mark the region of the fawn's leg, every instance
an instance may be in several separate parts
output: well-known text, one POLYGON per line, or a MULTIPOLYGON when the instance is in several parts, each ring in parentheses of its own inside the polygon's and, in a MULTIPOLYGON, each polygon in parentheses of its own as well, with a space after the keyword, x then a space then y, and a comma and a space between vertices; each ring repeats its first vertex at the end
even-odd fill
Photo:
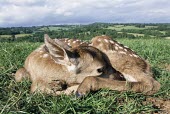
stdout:
POLYGON ((55 96, 57 95, 64 94, 69 95, 75 93, 78 87, 78 85, 74 85, 70 87, 67 87, 66 83, 64 81, 60 80, 53 80, 49 83, 46 82, 42 80, 36 80, 35 82, 35 79, 31 86, 31 93, 34 92, 38 91, 39 92, 50 94, 55 96))
POLYGON ((69 87, 65 90, 61 91, 57 91, 53 94, 55 95, 59 95, 64 94, 68 95, 75 94, 77 90, 77 89, 79 86, 80 85, 75 85, 70 87, 69 87))
POLYGON ((50 82, 50 83, 43 80, 34 80, 31 85, 31 93, 39 91, 37 92, 40 92, 50 94, 55 94, 56 91, 60 91, 65 87, 62 87, 66 84, 62 81, 58 80, 54 80, 50 82))
POLYGON ((80 96, 84 95, 89 92, 91 91, 95 91, 103 88, 107 88, 111 90, 124 91, 130 90, 131 91, 137 92, 141 92, 145 94, 148 94, 149 95, 154 93, 158 91, 160 87, 160 85, 157 81, 153 80, 151 80, 153 81, 149 83, 141 82, 131 82, 115 80, 111 80, 107 78, 95 77, 88 77, 86 78, 85 78, 78 88, 76 93, 77 93, 78 96, 80 96))
POLYGON ((25 68, 21 68, 17 70, 15 74, 15 78, 16 82, 21 82, 23 78, 29 78, 30 74, 27 72, 25 68))

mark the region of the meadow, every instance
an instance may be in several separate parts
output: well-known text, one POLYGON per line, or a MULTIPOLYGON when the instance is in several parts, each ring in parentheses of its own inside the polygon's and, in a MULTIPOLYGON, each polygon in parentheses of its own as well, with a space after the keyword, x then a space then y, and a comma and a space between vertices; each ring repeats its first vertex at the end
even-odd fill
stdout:
POLYGON ((97 92, 91 93, 81 99, 76 98, 75 95, 66 96, 68 95, 53 96, 40 93, 35 93, 31 94, 29 91, 31 83, 27 80, 25 80, 20 83, 16 83, 13 76, 17 69, 23 66, 25 58, 29 55, 28 54, 38 47, 41 43, 19 42, 11 43, 4 42, 0 44, 0 113, 5 114, 7 113, 12 114, 28 114, 32 113, 39 114, 47 113, 54 114, 76 113, 80 114, 99 113, 130 114, 143 113, 167 113, 168 109, 166 109, 161 105, 157 105, 147 100, 149 98, 157 99, 161 99, 169 102, 170 98, 170 68, 169 70, 170 62, 170 40, 166 39, 116 39, 121 43, 129 47, 138 53, 142 57, 150 62, 154 76, 161 84, 161 88, 158 92, 151 96, 146 96, 140 93, 110 91, 106 89, 101 90, 97 92))
POLYGON ((142 30, 147 28, 149 27, 143 28, 136 27, 132 25, 127 26, 121 25, 113 25, 115 26, 110 26, 106 29, 113 29, 111 30, 121 31, 123 29, 137 29, 142 30))
MULTIPOLYGON (((31 36, 31 34, 18 34, 14 36, 17 38, 19 38, 27 36, 31 36)), ((8 38, 12 37, 12 35, 0 35, 0 38, 8 38)))
POLYGON ((64 27, 60 27, 53 26, 49 27, 43 27, 38 30, 47 31, 48 30, 53 31, 66 30, 68 30, 72 28, 76 28, 74 26, 64 27))

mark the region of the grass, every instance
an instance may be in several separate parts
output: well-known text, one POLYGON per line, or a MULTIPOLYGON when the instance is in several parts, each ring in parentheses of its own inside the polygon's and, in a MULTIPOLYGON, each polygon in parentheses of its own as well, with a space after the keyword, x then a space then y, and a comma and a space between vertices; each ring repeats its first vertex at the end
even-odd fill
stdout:
MULTIPOLYGON (((30 86, 30 82, 26 80, 20 83, 16 83, 14 80, 13 75, 18 68, 22 67, 25 59, 29 53, 42 43, 34 43, 22 42, 20 43, 0 43, 0 113, 7 113, 11 114, 26 113, 26 114, 33 113, 37 114, 44 113, 58 114, 59 113, 63 114, 68 113, 79 113, 77 114, 85 113, 83 114, 92 113, 113 113, 118 114, 123 113, 150 113, 155 111, 159 109, 150 103, 143 105, 142 101, 145 101, 148 96, 145 96, 139 93, 125 92, 121 92, 121 93, 114 91, 105 90, 101 90, 95 93, 90 93, 85 97, 81 99, 76 99, 74 94, 70 96, 62 95, 57 97, 39 93, 30 94, 29 91, 30 86)), ((146 59, 151 63, 153 72, 156 78, 162 85, 160 91, 152 96, 157 98, 170 99, 170 72, 165 68, 161 66, 165 64, 170 64, 170 54, 168 49, 170 49, 170 40, 162 39, 131 39, 133 40, 125 39, 118 39, 118 41, 126 45, 134 50, 141 56, 146 59)))

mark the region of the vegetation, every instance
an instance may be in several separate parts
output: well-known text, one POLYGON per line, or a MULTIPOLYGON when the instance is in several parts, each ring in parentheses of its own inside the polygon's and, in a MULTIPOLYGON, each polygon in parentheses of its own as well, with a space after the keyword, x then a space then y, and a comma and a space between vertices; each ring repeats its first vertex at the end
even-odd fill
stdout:
MULTIPOLYGON (((29 34, 28 36, 24 36, 19 38, 14 37, 8 38, 4 38, 0 37, 1 40, 0 45, 0 113, 37 113, 35 114, 44 113, 64 113, 62 114, 69 113, 114 113, 118 114, 123 113, 144 113, 159 112, 161 108, 149 102, 145 103, 148 97, 157 98, 159 99, 170 100, 170 55, 169 51, 170 47, 170 40, 163 38, 166 36, 159 36, 159 37, 154 34, 152 34, 155 37, 151 37, 143 32, 144 36, 135 36, 132 34, 126 34, 134 32, 127 32, 128 31, 132 31, 132 29, 124 29, 120 31, 109 29, 110 26, 125 26, 144 27, 141 29, 133 29, 138 31, 156 31, 154 30, 160 31, 161 30, 166 32, 164 33, 169 33, 170 25, 167 26, 151 24, 150 25, 142 24, 129 24, 125 25, 119 24, 114 24, 96 23, 89 25, 79 25, 75 26, 71 25, 65 26, 67 25, 60 26, 60 29, 54 30, 54 28, 59 26, 53 26, 53 30, 41 30, 45 26, 39 27, 33 27, 32 32, 30 33, 21 33, 24 34, 29 34), (146 96, 139 93, 110 91, 106 89, 93 93, 88 94, 87 96, 81 99, 77 99, 74 95, 66 96, 68 95, 54 96, 39 93, 29 94, 30 83, 27 79, 20 83, 16 83, 13 76, 17 69, 23 66, 25 58, 35 49, 42 44, 43 38, 43 33, 48 33, 51 37, 56 38, 67 37, 72 38, 77 37, 86 40, 90 39, 94 36, 103 34, 110 35, 121 43, 128 46, 136 52, 142 57, 150 62, 154 76, 161 84, 161 88, 159 92, 151 96, 146 96), (62 29, 62 27, 67 27, 67 29, 62 29)), ((4 29, 0 28, 6 31, 11 30, 11 32, 14 28, 6 28, 4 29)), ((16 28, 16 29, 21 32, 22 28, 16 28)), ((13 35, 11 34, 4 33, 7 35, 13 35)), ((137 32, 133 33, 139 34, 137 32)))
POLYGON ((132 23, 127 24, 123 24, 115 23, 117 24, 109 23, 92 23, 94 24, 84 25, 55 25, 43 26, 23 27, 22 27, 0 28, 0 42, 9 42, 18 41, 16 42, 23 41, 35 42, 36 41, 43 42, 43 37, 44 33, 48 33, 51 37, 60 38, 67 38, 65 37, 74 38, 79 38, 84 40, 88 40, 93 37, 97 35, 108 35, 114 38, 122 38, 135 39, 143 38, 141 39, 156 38, 161 38, 170 37, 170 24, 130 24, 132 23), (16 37, 21 35, 20 34, 23 34, 22 39, 16 37), (28 39, 28 34, 32 35, 31 36, 30 35, 28 39))

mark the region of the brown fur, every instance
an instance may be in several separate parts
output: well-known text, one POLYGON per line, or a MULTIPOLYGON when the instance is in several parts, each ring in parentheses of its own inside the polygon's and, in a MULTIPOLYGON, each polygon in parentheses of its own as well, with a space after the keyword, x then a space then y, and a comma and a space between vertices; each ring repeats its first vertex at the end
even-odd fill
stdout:
POLYGON ((41 45, 39 48, 34 51, 26 58, 24 68, 19 69, 16 73, 15 78, 17 82, 21 81, 22 77, 26 77, 25 74, 29 74, 29 79, 30 79, 32 83, 31 88, 31 92, 33 92, 39 90, 42 92, 57 95, 59 94, 61 90, 67 94, 72 93, 73 90, 69 90, 71 89, 76 89, 78 86, 84 79, 85 78, 89 76, 94 76, 105 77, 113 79, 115 74, 116 77, 119 77, 120 73, 115 71, 117 70, 112 68, 107 57, 99 50, 93 47, 89 46, 82 46, 74 48, 71 48, 58 40, 55 41, 51 39, 46 35, 45 36, 45 45, 41 45), (100 69, 103 69, 104 67, 107 72, 100 71, 100 69), (68 89, 62 87, 66 85, 68 89), (76 87, 71 87, 71 86, 75 86, 76 87), (65 89, 67 90, 62 90, 65 89))
POLYGON ((97 90, 101 88, 109 88, 109 89, 121 91, 126 90, 131 90, 137 92, 142 92, 145 94, 152 94, 156 92, 160 89, 160 83, 156 81, 153 77, 151 70, 151 68, 147 61, 143 60, 142 58, 129 48, 121 44, 116 41, 111 39, 111 37, 105 36, 96 36, 91 40, 91 44, 89 45, 96 47, 107 55, 111 63, 113 68, 114 68, 121 73, 122 73, 126 81, 124 81, 110 80, 97 77, 87 77, 81 84, 78 89, 78 93, 80 94, 84 94, 90 91, 91 90, 97 90), (126 85, 128 84, 129 86, 126 85), (90 88, 87 87, 89 86, 90 88))
POLYGON ((96 47, 107 55, 111 63, 113 68, 122 73, 126 81, 121 81, 104 79, 99 77, 87 77, 81 85, 79 86, 78 91, 79 94, 83 94, 89 92, 89 90, 97 90, 101 88, 108 88, 112 90, 116 90, 120 91, 129 90, 136 92, 141 92, 148 95, 152 94, 156 92, 160 89, 160 83, 158 82, 153 78, 150 66, 147 62, 140 57, 133 51, 127 47, 126 47, 114 40, 107 36, 98 36, 96 37, 95 37, 91 40, 92 46, 96 47), (89 79, 90 81, 92 83, 89 83, 89 79), (126 85, 128 84, 129 86, 126 85))

